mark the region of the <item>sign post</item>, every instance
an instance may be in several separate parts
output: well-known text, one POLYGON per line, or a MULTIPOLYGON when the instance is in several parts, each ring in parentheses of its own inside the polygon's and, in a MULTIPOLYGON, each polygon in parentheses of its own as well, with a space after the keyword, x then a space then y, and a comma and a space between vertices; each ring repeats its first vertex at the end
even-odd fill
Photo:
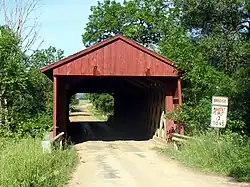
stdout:
POLYGON ((213 96, 212 99, 212 106, 211 121, 210 126, 216 128, 217 130, 217 136, 219 136, 219 129, 221 128, 225 128, 227 120, 228 101, 228 99, 227 97, 223 97, 213 96))

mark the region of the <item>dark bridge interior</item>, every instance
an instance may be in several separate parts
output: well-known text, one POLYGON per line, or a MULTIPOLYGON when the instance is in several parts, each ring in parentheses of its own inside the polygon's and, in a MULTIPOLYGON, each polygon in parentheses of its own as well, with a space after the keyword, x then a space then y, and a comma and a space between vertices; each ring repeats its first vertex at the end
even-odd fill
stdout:
POLYGON ((91 140, 100 140, 104 141, 121 140, 147 140, 153 136, 160 123, 160 114, 165 108, 164 98, 167 93, 167 90, 174 93, 174 89, 170 90, 171 86, 170 82, 173 83, 173 80, 177 85, 177 80, 164 77, 155 77, 151 78, 143 77, 61 77, 68 87, 69 96, 70 96, 76 93, 109 93, 113 95, 114 99, 114 114, 109 117, 107 121, 88 121, 88 117, 91 117, 86 108, 86 105, 76 109, 70 115, 71 118, 77 115, 82 116, 84 120, 71 122, 67 126, 67 133, 69 138, 75 143, 91 140))

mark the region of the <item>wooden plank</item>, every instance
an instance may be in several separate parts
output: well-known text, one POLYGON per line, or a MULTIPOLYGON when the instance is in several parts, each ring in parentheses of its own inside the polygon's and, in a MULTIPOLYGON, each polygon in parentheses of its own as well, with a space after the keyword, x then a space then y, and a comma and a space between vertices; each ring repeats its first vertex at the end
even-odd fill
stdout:
POLYGON ((104 75, 111 75, 111 70, 110 72, 111 68, 111 61, 110 63, 111 59, 110 60, 111 49, 109 45, 107 46, 105 46, 104 49, 104 75))
POLYGON ((168 142, 165 140, 156 136, 153 136, 153 139, 155 142, 163 144, 165 146, 169 146, 168 142))
POLYGON ((133 51, 134 49, 131 47, 126 45, 125 47, 124 45, 125 49, 126 63, 126 68, 124 74, 129 75, 127 76, 132 76, 136 75, 134 73, 134 68, 135 64, 134 66, 133 51))
POLYGON ((161 64, 163 63, 158 60, 159 59, 152 58, 152 63, 154 67, 155 73, 160 75, 164 75, 165 73, 164 74, 164 69, 165 65, 161 64))
POLYGON ((158 124, 157 114, 158 110, 158 105, 159 99, 157 91, 155 94, 155 107, 154 105, 155 111, 155 116, 153 126, 153 131, 156 131, 158 124))
POLYGON ((60 99, 61 97, 60 102, 61 111, 60 114, 61 114, 60 117, 60 132, 66 132, 67 126, 67 122, 68 120, 67 119, 69 110, 68 112, 67 107, 68 109, 67 104, 68 106, 67 99, 67 94, 66 90, 63 86, 65 85, 65 82, 62 82, 62 89, 60 93, 60 97, 59 95, 60 99))
POLYGON ((82 64, 81 59, 80 57, 80 59, 76 59, 74 63, 74 66, 72 74, 75 75, 81 75, 82 64))
POLYGON ((96 74, 97 61, 96 58, 96 51, 93 52, 88 54, 89 58, 88 65, 89 63, 88 70, 88 75, 95 76, 96 74))
POLYGON ((175 137, 181 138, 184 139, 194 139, 194 138, 187 136, 175 133, 173 133, 172 136, 175 137))
POLYGON ((118 71, 120 67, 120 63, 118 62, 116 58, 117 58, 117 54, 120 53, 120 49, 121 51, 119 44, 118 46, 116 41, 115 43, 113 43, 109 46, 111 47, 110 60, 111 67, 110 71, 110 75, 114 75, 118 73, 120 71, 118 71))
POLYGON ((53 69, 53 75, 58 75, 59 73, 59 68, 55 68, 57 69, 53 69))
POLYGON ((105 49, 101 48, 97 51, 97 67, 98 75, 100 75, 104 74, 104 50, 105 49))
POLYGON ((133 70, 132 68, 133 72, 132 73, 136 75, 140 75, 141 74, 141 70, 139 65, 138 56, 139 51, 135 48, 133 48, 132 52, 133 60, 133 64, 132 62, 133 66, 133 70))
POLYGON ((63 137, 65 133, 63 132, 60 133, 53 138, 53 141, 57 141, 61 139, 63 139, 63 137))
POLYGON ((119 67, 117 71, 118 74, 122 76, 123 75, 125 75, 126 67, 126 59, 127 57, 125 56, 126 52, 126 43, 122 41, 118 41, 120 47, 119 47, 120 49, 118 55, 118 62, 116 63, 119 63, 119 67))
POLYGON ((56 121, 57 123, 57 77, 55 76, 53 76, 53 136, 55 137, 57 132, 56 130, 58 129, 56 128, 57 126, 56 121))
POLYGON ((138 76, 143 76, 145 75, 145 71, 146 67, 145 68, 144 53, 141 51, 137 51, 136 56, 137 70, 138 76))
POLYGON ((147 102, 146 109, 146 115, 145 113, 146 123, 145 121, 147 128, 147 133, 149 136, 149 119, 150 121, 149 117, 150 105, 150 96, 149 92, 147 92, 147 96, 146 101, 147 102))
POLYGON ((90 56, 86 55, 82 57, 81 60, 81 75, 85 75, 88 74, 89 70, 88 71, 89 67, 89 57, 90 56))
MULTIPOLYGON (((171 95, 167 95, 165 98, 165 105, 166 109, 165 107, 166 112, 169 112, 173 110, 173 96, 171 95)), ((173 120, 166 120, 166 134, 168 139, 170 136, 171 131, 174 127, 174 123, 173 120)))
POLYGON ((151 129, 152 121, 152 117, 153 103, 153 94, 154 93, 150 92, 149 101, 149 122, 147 123, 149 123, 148 127, 149 127, 148 131, 151 136, 151 129))
MULTIPOLYGON (((147 125, 147 116, 148 102, 147 104, 148 97, 147 99, 148 92, 146 92, 143 99, 144 99, 142 105, 143 105, 142 108, 143 112, 142 117, 142 119, 143 117, 142 122, 144 126, 144 129, 148 128, 147 125)), ((146 129, 146 133, 149 133, 147 131, 146 129)))
POLYGON ((181 84, 181 79, 179 78, 177 82, 177 88, 178 92, 179 104, 182 104, 182 97, 181 84))
POLYGON ((144 71, 144 75, 147 76, 152 76, 153 74, 153 68, 151 66, 151 59, 150 55, 146 54, 144 56, 144 59, 145 57, 144 61, 146 65, 146 67, 144 71))
POLYGON ((161 107, 162 97, 162 93, 158 93, 157 106, 156 119, 155 128, 156 130, 159 128, 161 113, 161 107))
POLYGON ((63 67, 64 74, 69 75, 70 75, 72 71, 71 68, 72 70, 71 63, 69 63, 67 64, 61 67, 63 67), (66 73, 65 74, 65 72, 66 72, 66 73))
POLYGON ((157 96, 155 92, 154 93, 153 100, 153 104, 152 119, 151 130, 151 134, 153 134, 153 133, 155 129, 154 129, 156 121, 156 111, 157 101, 156 103, 157 96))
POLYGON ((182 142, 186 142, 187 140, 176 137, 172 137, 172 141, 182 142))
POLYGON ((52 144, 57 148, 61 149, 63 147, 62 143, 64 138, 65 133, 63 132, 59 133, 56 137, 53 138, 52 144))

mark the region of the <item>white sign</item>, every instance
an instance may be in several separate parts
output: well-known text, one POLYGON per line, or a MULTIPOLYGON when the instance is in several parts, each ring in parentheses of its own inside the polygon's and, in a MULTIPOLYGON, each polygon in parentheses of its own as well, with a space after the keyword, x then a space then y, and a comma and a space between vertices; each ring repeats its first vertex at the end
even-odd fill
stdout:
POLYGON ((228 98, 227 97, 223 97, 213 96, 212 99, 212 105, 228 106, 228 98))
POLYGON ((213 97, 212 100, 212 106, 211 123, 211 127, 221 128, 225 128, 227 120, 227 112, 228 98, 226 97, 213 97))

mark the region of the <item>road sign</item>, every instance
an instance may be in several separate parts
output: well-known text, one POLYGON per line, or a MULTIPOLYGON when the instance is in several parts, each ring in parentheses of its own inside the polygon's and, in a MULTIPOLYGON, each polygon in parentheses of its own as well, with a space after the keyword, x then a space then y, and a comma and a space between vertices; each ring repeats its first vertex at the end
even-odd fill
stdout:
POLYGON ((212 105, 229 106, 228 105, 228 98, 227 97, 223 97, 213 96, 212 99, 212 105))
POLYGON ((226 97, 215 97, 215 95, 212 99, 212 107, 211 122, 210 126, 212 127, 221 128, 225 128, 227 120, 227 114, 228 98, 226 97))

